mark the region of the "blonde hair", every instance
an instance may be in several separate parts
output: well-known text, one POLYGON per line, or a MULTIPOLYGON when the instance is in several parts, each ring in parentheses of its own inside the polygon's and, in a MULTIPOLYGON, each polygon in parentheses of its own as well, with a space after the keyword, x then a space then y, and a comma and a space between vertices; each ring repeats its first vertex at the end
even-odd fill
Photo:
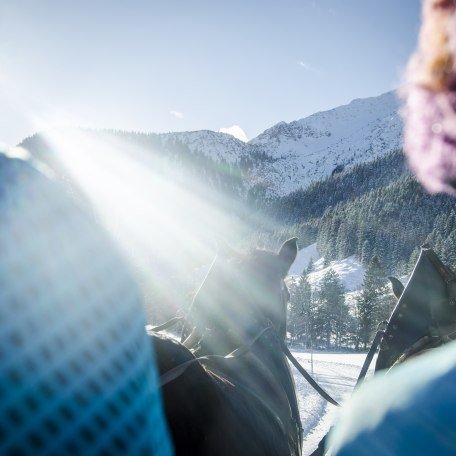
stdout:
POLYGON ((456 0, 424 0, 423 5, 423 21, 420 33, 418 52, 411 58, 409 75, 412 75, 410 82, 420 85, 428 89, 436 91, 443 91, 451 89, 455 83, 456 45, 456 0))

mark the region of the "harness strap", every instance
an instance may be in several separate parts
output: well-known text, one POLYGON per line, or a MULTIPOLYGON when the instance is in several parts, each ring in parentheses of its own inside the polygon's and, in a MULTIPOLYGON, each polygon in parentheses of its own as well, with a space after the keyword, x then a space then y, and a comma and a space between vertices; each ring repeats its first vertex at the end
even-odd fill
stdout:
POLYGON ((340 404, 325 391, 312 377, 302 366, 292 354, 284 342, 280 340, 282 350, 287 357, 290 361, 300 373, 317 392, 321 396, 327 401, 336 406, 340 406, 340 404))
MULTIPOLYGON (((171 369, 159 377, 159 387, 162 387, 178 378, 181 375, 192 365, 196 363, 206 363, 218 359, 234 359, 239 358, 248 353, 257 340, 267 331, 273 327, 269 326, 262 330, 259 334, 248 343, 237 349, 225 356, 219 355, 209 355, 196 358, 187 361, 171 369)), ((285 426, 277 413, 273 410, 269 404, 255 392, 241 383, 235 381, 229 376, 225 372, 221 372, 217 369, 211 366, 211 372, 245 391, 252 397, 264 408, 265 408, 274 419, 284 435, 286 435, 286 431, 285 426)))
POLYGON ((196 362, 200 362, 209 361, 215 359, 232 359, 239 358, 245 354, 250 351, 251 348, 264 333, 269 330, 273 329, 271 325, 265 328, 249 342, 225 356, 221 355, 208 355, 192 359, 185 362, 176 366, 160 376, 159 379, 159 386, 162 387, 168 383, 174 380, 184 373, 187 369, 189 367, 196 362))
POLYGON ((146 328, 147 331, 158 332, 168 329, 181 321, 185 319, 186 318, 182 316, 180 317, 174 317, 163 323, 163 324, 152 327, 148 325, 147 324, 146 328))
POLYGON ((238 348, 229 354, 224 357, 226 358, 238 358, 247 353, 251 348, 264 333, 269 330, 273 329, 274 328, 270 325, 266 327, 258 334, 248 343, 238 348))
POLYGON ((364 362, 357 380, 355 385, 355 389, 361 384, 365 377, 369 368, 373 358, 382 340, 385 333, 386 327, 388 323, 387 321, 382 321, 378 326, 377 332, 370 348, 364 362))
MULTIPOLYGON (((159 378, 158 384, 161 388, 167 384, 173 381, 183 374, 187 369, 189 367, 202 359, 202 358, 194 358, 176 366, 163 374, 159 378)), ((211 355, 214 356, 219 356, 217 355, 211 355)))
MULTIPOLYGON (((215 359, 227 359, 238 358, 247 353, 260 337, 267 331, 274 328, 270 325, 265 328, 256 336, 252 340, 225 356, 219 355, 209 355, 189 360, 171 369, 159 377, 159 386, 162 387, 173 381, 181 375, 192 365, 196 362, 205 361, 209 361, 215 359)), ((318 393, 327 401, 336 406, 341 405, 334 399, 319 385, 290 352, 284 341, 279 340, 280 345, 283 352, 290 361, 300 373, 318 393)), ((152 331, 160 331, 168 328, 180 321, 185 317, 176 317, 171 319, 159 326, 152 328, 152 331)))
POLYGON ((403 353, 395 362, 392 367, 403 362, 405 360, 422 352, 438 347, 455 339, 456 337, 456 331, 455 331, 446 335, 438 336, 431 336, 427 335, 423 337, 416 342, 403 353))

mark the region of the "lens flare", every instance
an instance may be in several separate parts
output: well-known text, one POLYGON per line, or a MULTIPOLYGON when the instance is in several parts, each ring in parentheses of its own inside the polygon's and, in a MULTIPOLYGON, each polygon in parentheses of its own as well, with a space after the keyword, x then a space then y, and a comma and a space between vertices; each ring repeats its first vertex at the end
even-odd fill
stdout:
MULTIPOLYGON (((196 288, 215 254, 217 240, 224 239, 235 244, 249 233, 249 226, 237 214, 241 213, 239 199, 230 198, 209 184, 191 174, 185 166, 178 166, 161 150, 155 150, 148 145, 132 140, 131 135, 75 129, 54 129, 42 135, 43 143, 37 155, 43 161, 52 167, 60 178, 65 180, 75 197, 90 208, 94 215, 108 230, 128 256, 136 271, 151 305, 162 299, 161 307, 167 307, 167 315, 173 315, 179 307, 191 302, 190 291, 196 288)), ((156 315, 149 309, 150 321, 156 320, 156 315)))

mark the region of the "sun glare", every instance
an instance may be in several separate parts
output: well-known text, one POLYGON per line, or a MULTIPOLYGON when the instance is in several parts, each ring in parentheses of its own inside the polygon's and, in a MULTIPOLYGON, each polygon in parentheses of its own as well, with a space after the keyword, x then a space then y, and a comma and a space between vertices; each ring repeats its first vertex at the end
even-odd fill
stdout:
POLYGON ((45 134, 45 142, 54 150, 58 151, 58 165, 76 188, 76 193, 81 192, 98 219, 113 236, 134 265, 141 272, 144 280, 167 294, 174 281, 187 280, 200 280, 202 276, 197 269, 210 263, 215 254, 217 241, 221 239, 233 240, 242 236, 247 231, 242 221, 228 214, 223 208, 232 202, 223 201, 219 193, 181 171, 176 174, 175 169, 168 169, 161 155, 106 133, 101 138, 94 133, 73 129, 57 129, 45 134), (163 280, 163 275, 166 270, 167 280, 163 280))

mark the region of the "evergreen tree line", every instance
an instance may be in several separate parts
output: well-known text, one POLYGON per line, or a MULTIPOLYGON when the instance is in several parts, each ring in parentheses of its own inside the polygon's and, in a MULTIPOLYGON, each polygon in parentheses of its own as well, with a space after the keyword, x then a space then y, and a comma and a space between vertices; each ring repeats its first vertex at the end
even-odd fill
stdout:
POLYGON ((290 299, 287 328, 292 343, 299 343, 308 348, 326 349, 337 348, 367 349, 376 331, 378 324, 389 317, 395 301, 388 293, 389 289, 384 271, 377 257, 373 257, 366 270, 362 289, 351 302, 347 302, 344 286, 334 269, 329 269, 320 282, 315 288, 311 286, 308 275, 312 270, 312 263, 296 281, 289 285, 290 293, 290 299))
MULTIPOLYGON (((140 162, 150 165, 155 173, 178 184, 194 193, 199 193, 206 199, 209 188, 222 203, 229 201, 226 208, 231 212, 235 211, 235 203, 246 200, 248 196, 247 192, 246 177, 250 169, 259 161, 267 159, 259 153, 251 157, 241 157, 237 162, 228 162, 222 158, 215 160, 207 153, 197 150, 192 151, 189 146, 175 136, 170 135, 165 141, 163 135, 152 133, 130 132, 115 130, 74 129, 85 134, 86 138, 93 139, 94 144, 107 144, 123 152, 133 159, 138 158, 140 162)), ((60 154, 66 152, 57 149, 39 133, 25 139, 22 143, 32 154, 54 169, 59 162, 55 159, 60 154)), ((64 174, 63 168, 58 171, 64 174)))
POLYGON ((342 259, 354 254, 366 266, 376 255, 389 273, 400 275, 407 273, 415 263, 419 252, 419 246, 425 243, 430 243, 445 264, 451 267, 456 266, 456 260, 454 247, 456 238, 456 207, 455 200, 449 196, 427 194, 411 175, 406 174, 387 186, 369 192, 357 199, 339 204, 326 210, 319 222, 317 241, 320 253, 329 260, 342 259))
POLYGON ((297 236, 302 247, 317 241, 320 253, 327 261, 343 259, 354 254, 365 267, 377 255, 388 274, 398 275, 407 274, 416 261, 421 244, 429 243, 448 266, 456 267, 456 199, 446 195, 431 195, 425 192, 405 167, 402 151, 394 151, 371 162, 354 166, 349 170, 310 185, 305 189, 273 202, 269 210, 278 220, 282 220, 281 226, 268 233, 262 233, 257 237, 261 246, 274 247, 288 237, 297 236))
POLYGON ((332 207, 342 202, 346 202, 357 198, 375 189, 383 187, 400 178, 403 174, 408 172, 402 151, 395 150, 369 162, 355 165, 346 170, 310 184, 306 187, 290 194, 272 201, 269 206, 269 212, 273 218, 288 225, 301 223, 303 219, 308 220, 321 217, 327 208, 332 207))

